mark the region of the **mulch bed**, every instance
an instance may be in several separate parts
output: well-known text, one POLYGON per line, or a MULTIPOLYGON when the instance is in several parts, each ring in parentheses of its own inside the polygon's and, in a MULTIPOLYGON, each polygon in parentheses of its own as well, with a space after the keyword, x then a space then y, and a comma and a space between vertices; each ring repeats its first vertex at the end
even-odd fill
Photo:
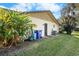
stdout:
POLYGON ((13 46, 10 48, 6 47, 4 48, 0 48, 0 56, 7 56, 12 55, 16 52, 20 50, 24 50, 24 48, 27 49, 27 48, 31 43, 31 45, 36 41, 24 41, 26 42, 22 43, 16 47, 14 46, 13 46))

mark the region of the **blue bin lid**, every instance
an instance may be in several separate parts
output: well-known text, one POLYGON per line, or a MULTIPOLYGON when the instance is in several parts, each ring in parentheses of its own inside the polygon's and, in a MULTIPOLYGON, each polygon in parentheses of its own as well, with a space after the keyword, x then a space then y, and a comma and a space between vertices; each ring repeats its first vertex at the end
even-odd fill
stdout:
POLYGON ((34 30, 34 32, 42 32, 42 30, 34 30))
POLYGON ((34 32, 38 32, 38 30, 34 30, 34 32))

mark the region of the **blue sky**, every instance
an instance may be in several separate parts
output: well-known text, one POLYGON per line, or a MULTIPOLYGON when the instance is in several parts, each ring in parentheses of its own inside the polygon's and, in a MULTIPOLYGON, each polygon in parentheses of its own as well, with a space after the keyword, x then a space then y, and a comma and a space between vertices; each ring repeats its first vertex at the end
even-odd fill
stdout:
POLYGON ((64 6, 66 4, 62 3, 0 3, 0 7, 13 10, 22 11, 23 12, 24 11, 28 12, 26 11, 35 11, 46 10, 50 10, 54 16, 58 19, 60 18, 61 14, 60 15, 60 11, 64 6))

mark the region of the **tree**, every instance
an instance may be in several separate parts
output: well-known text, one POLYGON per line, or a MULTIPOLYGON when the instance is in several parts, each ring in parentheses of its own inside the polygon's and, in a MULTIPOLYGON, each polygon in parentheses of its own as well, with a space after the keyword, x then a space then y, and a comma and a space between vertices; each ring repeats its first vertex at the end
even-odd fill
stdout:
POLYGON ((26 31, 31 30, 32 26, 31 25, 32 23, 30 19, 29 20, 29 16, 27 16, 27 15, 23 13, 10 10, 5 10, 7 9, 0 8, 0 38, 3 42, 4 47, 5 46, 9 46, 10 48, 14 43, 16 47, 17 46, 17 42, 21 40, 25 40, 23 38, 26 33, 27 35, 26 31))
POLYGON ((74 9, 75 11, 75 6, 72 2, 72 4, 68 4, 63 8, 61 12, 62 18, 62 25, 64 29, 65 32, 66 30, 67 34, 71 35, 71 34, 75 28, 76 26, 76 22, 77 22, 75 13, 74 9))

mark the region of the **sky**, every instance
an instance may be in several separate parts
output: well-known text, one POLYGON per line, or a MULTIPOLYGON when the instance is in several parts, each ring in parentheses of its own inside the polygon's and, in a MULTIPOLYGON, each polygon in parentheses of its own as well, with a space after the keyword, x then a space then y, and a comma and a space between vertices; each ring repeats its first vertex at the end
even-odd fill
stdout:
POLYGON ((57 20, 58 19, 59 19, 61 15, 61 11, 60 13, 61 9, 66 5, 63 3, 0 3, 0 7, 3 8, 14 10, 25 12, 33 11, 37 11, 44 10, 42 11, 46 10, 50 10, 57 20))

